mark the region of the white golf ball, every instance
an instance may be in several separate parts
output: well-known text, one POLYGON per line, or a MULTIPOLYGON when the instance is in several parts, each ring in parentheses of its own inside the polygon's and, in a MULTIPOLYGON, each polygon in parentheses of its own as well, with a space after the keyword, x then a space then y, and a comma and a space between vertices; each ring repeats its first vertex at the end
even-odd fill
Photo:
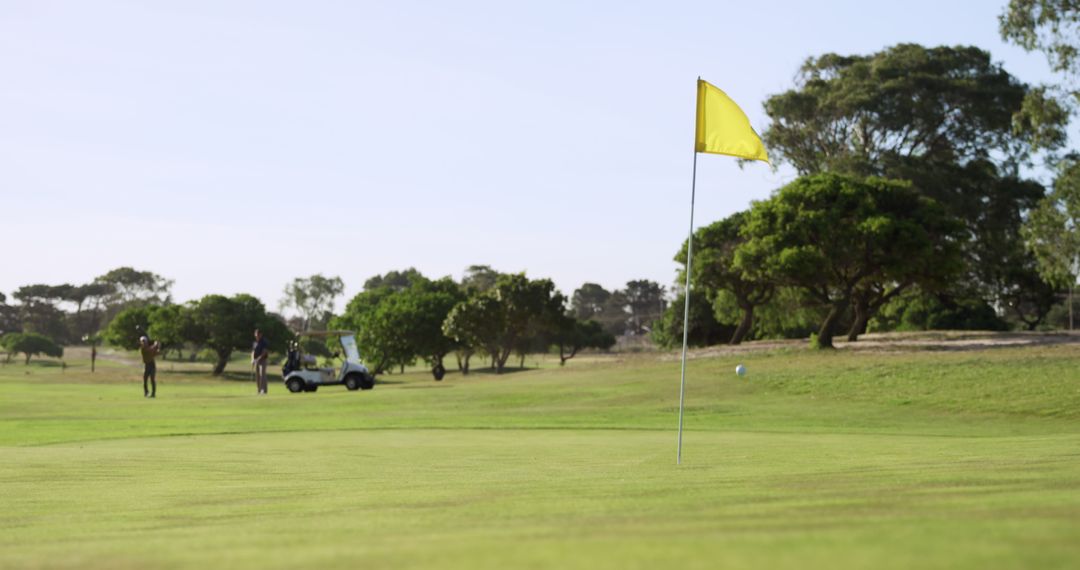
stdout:
POLYGON ((746 375, 747 371, 746 367, 744 365, 740 364, 736 366, 735 371, 738 376, 742 377, 746 375))

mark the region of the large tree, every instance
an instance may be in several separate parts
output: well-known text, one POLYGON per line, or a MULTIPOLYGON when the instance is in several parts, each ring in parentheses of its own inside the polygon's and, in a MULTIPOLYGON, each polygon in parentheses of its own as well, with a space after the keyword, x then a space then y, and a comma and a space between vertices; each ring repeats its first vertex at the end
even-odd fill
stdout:
POLYGON ((745 233, 747 240, 735 252, 735 266, 746 271, 764 270, 776 277, 778 283, 803 288, 828 311, 818 331, 818 346, 831 349, 836 326, 851 304, 859 288, 874 283, 899 289, 921 281, 923 273, 954 268, 961 234, 958 224, 933 200, 920 195, 906 184, 874 178, 866 180, 835 174, 821 174, 800 178, 782 188, 772 198, 754 204, 747 219, 745 233))
MULTIPOLYGON (((987 298, 1002 306, 1009 304, 1035 311, 1029 318, 1039 320, 1042 294, 1025 286, 1033 281, 1031 271, 1017 270, 1015 261, 1022 248, 1018 235, 1023 216, 1044 194, 1041 185, 1020 178, 1020 167, 1030 161, 1039 150, 1056 150, 1063 145, 1068 114, 1056 100, 1014 78, 984 51, 974 47, 925 47, 904 43, 870 55, 845 56, 830 53, 804 62, 793 89, 769 98, 764 107, 773 121, 763 135, 777 162, 791 164, 800 175, 829 172, 912 181, 914 189, 944 205, 950 213, 964 221, 967 230, 965 276, 953 281, 951 295, 987 298)), ((874 291, 863 290, 863 297, 882 297, 874 291)))
POLYGON ((299 312, 303 321, 302 331, 311 330, 313 323, 319 327, 324 327, 330 316, 333 309, 335 300, 344 293, 344 284, 341 278, 336 276, 326 277, 320 274, 315 274, 306 278, 296 278, 284 288, 284 296, 280 303, 281 309, 292 308, 299 312))
MULTIPOLYGON (((745 269, 734 265, 736 248, 746 240, 740 232, 747 219, 747 212, 738 212, 722 220, 698 229, 694 237, 694 267, 691 275, 692 286, 701 290, 710 301, 715 301, 717 294, 722 291, 729 292, 742 313, 739 323, 730 340, 731 345, 740 344, 752 328, 755 308, 769 301, 775 290, 775 284, 769 276, 765 275, 761 267, 745 269)), ((682 247, 674 259, 685 267, 687 256, 687 242, 683 241, 682 247)), ((686 279, 684 273, 679 281, 686 279)))
MULTIPOLYGON (((1030 156, 1036 134, 1031 125, 1013 121, 1022 116, 1024 100, 1031 89, 991 60, 990 54, 976 47, 926 47, 903 43, 868 56, 846 56, 828 54, 806 60, 797 77, 795 89, 770 97, 764 106, 772 121, 763 136, 776 161, 791 164, 801 175, 832 170, 860 175, 893 176, 891 169, 912 159, 962 165, 971 161, 992 158, 997 164, 1015 166, 1030 156)), ((1039 127, 1054 133, 1041 135, 1063 144, 1064 115, 1039 127)))
POLYGON ((497 357, 502 332, 505 328, 505 315, 498 300, 490 295, 483 294, 472 296, 454 306, 448 314, 443 325, 444 334, 454 340, 460 348, 461 356, 458 367, 467 375, 470 369, 469 362, 472 355, 477 352, 486 353, 491 356, 493 363, 497 357))
POLYGON ((564 314, 565 297, 555 289, 554 284, 548 279, 530 280, 523 274, 501 275, 494 287, 486 293, 474 295, 454 308, 447 317, 443 330, 458 342, 486 350, 492 358, 497 373, 502 373, 509 357, 515 350, 522 351, 526 339, 540 336, 554 328, 557 318, 564 314))
POLYGON ((337 329, 356 330, 359 348, 374 375, 382 374, 394 366, 402 366, 415 360, 415 352, 409 341, 409 330, 413 304, 409 301, 402 302, 401 298, 406 290, 426 284, 428 280, 418 273, 413 273, 407 287, 401 287, 395 278, 376 282, 369 280, 370 286, 352 298, 341 315, 331 320, 330 327, 337 329))
POLYGON ((253 341, 253 331, 257 328, 262 329, 271 345, 271 349, 280 351, 288 339, 289 334, 283 322, 266 312, 264 304, 252 295, 238 294, 231 297, 219 295, 208 295, 196 302, 191 308, 192 329, 194 336, 191 341, 207 346, 218 356, 213 369, 213 375, 219 375, 223 373, 234 350, 250 349, 253 341))
POLYGON ((422 359, 428 364, 435 379, 441 380, 445 370, 443 361, 446 355, 457 347, 455 341, 443 333, 443 324, 450 311, 466 297, 457 284, 448 277, 435 281, 418 281, 409 288, 392 294, 380 306, 373 324, 379 327, 378 333, 395 345, 394 349, 400 350, 402 360, 411 360, 414 356, 422 359))

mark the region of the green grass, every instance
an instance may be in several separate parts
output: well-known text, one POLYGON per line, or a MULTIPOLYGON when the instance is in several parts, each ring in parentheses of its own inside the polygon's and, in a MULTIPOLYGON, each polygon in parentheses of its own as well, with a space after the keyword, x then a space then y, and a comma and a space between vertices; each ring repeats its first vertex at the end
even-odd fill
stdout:
POLYGON ((440 384, 421 371, 388 376, 371 392, 351 393, 337 386, 297 396, 272 383, 270 397, 256 398, 240 361, 229 380, 210 380, 203 365, 162 363, 158 400, 143 400, 138 369, 111 362, 92 375, 78 358, 66 368, 43 363, 0 366, 0 567, 85 568, 285 567, 614 568, 686 567, 1069 568, 1080 562, 1080 345, 951 352, 815 352, 794 349, 690 361, 683 466, 674 466, 679 364, 670 354, 575 360, 562 369, 543 359, 540 369, 506 374, 451 374, 440 384), (739 380, 731 370, 738 361, 748 365, 749 377, 739 380))

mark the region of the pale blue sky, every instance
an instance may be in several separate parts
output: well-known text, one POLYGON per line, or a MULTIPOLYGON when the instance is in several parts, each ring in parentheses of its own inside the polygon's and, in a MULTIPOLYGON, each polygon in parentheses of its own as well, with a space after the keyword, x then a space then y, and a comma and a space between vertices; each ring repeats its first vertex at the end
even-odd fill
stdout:
MULTIPOLYGON (((317 272, 342 276, 351 297, 371 275, 413 265, 429 276, 454 275, 474 262, 551 278, 568 294, 586 280, 614 288, 639 277, 670 284, 677 270, 672 259, 687 229, 695 77, 700 75, 725 90, 744 108, 759 131, 765 126, 763 99, 788 87, 805 57, 826 52, 867 53, 901 42, 980 45, 1025 82, 1048 80, 1044 58, 1001 43, 996 18, 1006 1, 520 2, 173 1, 169 2, 2 0, 0 9, 0 235, 4 248, 0 292, 28 283, 84 282, 113 267, 128 265, 173 277, 178 301, 217 293, 251 292, 275 307, 286 281, 317 272)), ((755 164, 742 170, 726 157, 704 156, 700 159, 697 221, 705 224, 748 206, 792 177, 755 164)))

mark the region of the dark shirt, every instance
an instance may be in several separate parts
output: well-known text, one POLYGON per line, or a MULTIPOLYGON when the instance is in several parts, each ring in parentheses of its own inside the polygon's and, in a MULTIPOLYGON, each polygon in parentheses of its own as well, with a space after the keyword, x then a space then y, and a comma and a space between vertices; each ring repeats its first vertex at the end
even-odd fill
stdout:
POLYGON ((262 338, 255 342, 252 349, 254 357, 258 360, 265 360, 268 356, 268 344, 265 338, 262 338))

